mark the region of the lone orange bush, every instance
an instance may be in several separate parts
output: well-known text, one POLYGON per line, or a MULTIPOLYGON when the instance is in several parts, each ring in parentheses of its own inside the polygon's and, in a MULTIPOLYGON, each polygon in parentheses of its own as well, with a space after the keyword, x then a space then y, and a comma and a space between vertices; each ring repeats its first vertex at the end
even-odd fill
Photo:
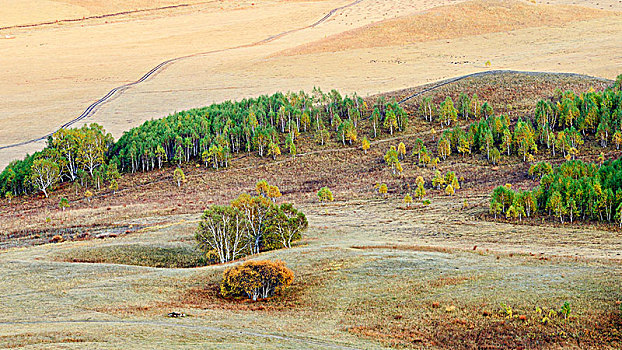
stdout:
POLYGON ((249 261, 241 265, 236 266, 226 270, 223 275, 223 280, 221 284, 221 294, 225 297, 245 297, 256 301, 257 299, 270 297, 288 287, 292 283, 294 276, 293 272, 285 266, 284 262, 264 260, 265 261, 249 261))

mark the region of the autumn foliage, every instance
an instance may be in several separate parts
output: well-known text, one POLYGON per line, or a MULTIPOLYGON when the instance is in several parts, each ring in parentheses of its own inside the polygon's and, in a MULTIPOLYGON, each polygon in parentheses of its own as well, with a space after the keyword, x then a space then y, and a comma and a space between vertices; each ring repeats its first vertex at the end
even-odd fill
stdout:
POLYGON ((282 261, 274 261, 265 260, 261 261, 249 261, 243 264, 227 269, 223 275, 223 280, 221 284, 221 294, 225 297, 230 297, 247 298, 254 301, 271 297, 287 288, 293 282, 294 274, 282 261))

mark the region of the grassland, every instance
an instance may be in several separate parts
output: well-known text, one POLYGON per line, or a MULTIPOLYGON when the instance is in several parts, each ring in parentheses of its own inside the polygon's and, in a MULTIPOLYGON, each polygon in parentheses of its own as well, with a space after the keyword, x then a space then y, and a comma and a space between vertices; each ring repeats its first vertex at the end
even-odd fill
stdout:
MULTIPOLYGON (((538 219, 520 224, 503 219, 493 221, 486 215, 489 190, 509 182, 516 188, 529 188, 536 183, 526 176, 527 165, 512 156, 493 168, 479 157, 452 157, 439 165, 442 171, 454 170, 463 180, 455 198, 434 189, 427 192, 432 204, 406 210, 400 199, 420 174, 429 180, 433 171, 413 165, 409 157, 402 177, 392 177, 381 159, 388 146, 402 140, 410 147, 419 136, 434 150, 428 123, 414 118, 406 133, 375 142, 368 153, 333 142, 323 148, 303 139, 297 158, 283 156, 276 162, 249 155, 233 160, 230 168, 216 172, 189 165, 184 169, 189 181, 179 189, 171 178, 171 169, 122 177, 118 194, 101 191, 88 203, 71 186, 56 190, 50 199, 27 197, 1 202, 0 303, 0 347, 75 348, 247 348, 252 346, 270 349, 305 348, 458 348, 616 349, 622 347, 622 289, 622 242, 618 229, 591 224, 573 225, 538 219), (257 304, 220 298, 217 285, 227 264, 188 268, 161 268, 198 265, 193 237, 201 210, 208 205, 227 202, 242 191, 250 191, 260 177, 279 186, 283 195, 280 201, 294 202, 306 212, 310 225, 302 241, 291 249, 267 252, 246 259, 282 259, 297 275, 293 286, 284 295, 257 304), (316 204, 315 191, 326 184, 334 191, 337 201, 327 205, 316 204), (380 198, 371 189, 377 181, 389 184, 389 195, 380 198), (63 212, 57 206, 59 195, 70 198, 71 207, 63 212), (573 308, 568 319, 557 313, 566 301, 573 308), (537 309, 556 310, 546 325, 537 309), (168 312, 184 312, 188 317, 168 318, 168 312), (49 244, 55 234, 62 235, 67 241, 49 244), (509 317, 502 303, 512 309, 513 317, 509 317)), ((551 95, 555 88, 583 90, 608 84, 600 79, 571 76, 510 73, 464 79, 430 93, 435 101, 462 91, 476 92, 502 112, 504 106, 514 119, 529 112, 537 99, 551 95)), ((590 161, 601 151, 589 138, 579 157, 590 161)), ((400 98, 427 88, 423 86, 388 94, 400 98)), ((621 152, 608 150, 607 157, 619 157, 621 152)), ((415 101, 409 101, 405 107, 413 109, 415 101)))
MULTIPOLYGON (((397 201, 373 200, 342 202, 322 207, 316 205, 305 207, 311 226, 302 243, 291 249, 266 253, 251 258, 282 259, 296 272, 296 282, 287 294, 270 301, 256 304, 224 300, 217 295, 217 284, 225 265, 188 269, 163 269, 111 264, 66 263, 64 258, 82 255, 85 249, 97 249, 116 255, 109 247, 131 247, 144 243, 166 245, 190 242, 195 224, 174 216, 168 219, 179 224, 157 225, 139 232, 114 239, 64 243, 3 251, 0 255, 0 265, 5 283, 0 287, 4 311, 0 336, 2 346, 30 343, 43 347, 48 346, 113 348, 133 346, 182 348, 196 346, 242 348, 255 344, 267 348, 325 348, 329 347, 382 348, 387 346, 472 348, 489 346, 513 348, 582 347, 615 348, 620 345, 618 300, 622 297, 618 286, 622 277, 619 257, 588 258, 593 239, 607 234, 593 229, 579 234, 565 230, 551 230, 502 224, 482 224, 471 219, 468 212, 452 209, 456 204, 454 199, 436 199, 431 208, 403 211, 397 201), (567 301, 573 306, 569 320, 557 319, 548 326, 541 325, 535 307, 559 309, 567 301), (527 319, 507 318, 501 312, 500 303, 510 305, 516 315, 524 315, 527 319), (168 319, 165 314, 172 311, 183 312, 190 316, 180 319, 168 319)), ((618 254, 622 251, 615 239, 599 243, 618 254)))

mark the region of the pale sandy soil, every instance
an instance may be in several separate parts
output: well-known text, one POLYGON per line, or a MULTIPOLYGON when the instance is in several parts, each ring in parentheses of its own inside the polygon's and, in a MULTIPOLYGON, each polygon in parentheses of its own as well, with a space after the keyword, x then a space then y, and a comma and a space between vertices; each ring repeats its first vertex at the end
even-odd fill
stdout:
MULTIPOLYGON (((514 19, 511 25, 501 25, 492 18, 476 30, 464 32, 461 26, 447 26, 441 21, 459 17, 468 26, 484 15, 494 16, 504 11, 495 0, 490 6, 442 0, 409 1, 405 0, 366 0, 336 13, 330 19, 315 27, 303 29, 321 18, 332 9, 353 2, 332 0, 316 1, 272 1, 249 3, 230 1, 208 2, 182 8, 151 11, 93 20, 0 31, 0 38, 9 35, 15 39, 0 41, 0 83, 4 90, 0 103, 0 146, 38 137, 53 131, 60 125, 76 117, 90 104, 115 87, 136 80, 155 65, 169 58, 217 50, 227 50, 178 61, 150 80, 134 87, 104 105, 86 122, 99 122, 117 138, 126 130, 146 120, 191 107, 282 90, 310 90, 314 85, 368 95, 412 86, 448 77, 490 69, 483 64, 490 59, 492 69, 511 69, 583 73, 612 79, 622 71, 622 16, 622 3, 616 0, 598 1, 549 1, 550 7, 523 2, 510 3, 525 19, 514 19), (426 39, 403 42, 399 33, 393 41, 364 36, 366 44, 286 56, 275 54, 337 35, 397 16, 403 24, 414 18, 426 18, 428 22, 410 26, 409 35, 426 39), (302 29, 265 44, 234 49, 292 29, 302 29), (461 6, 470 6, 467 19, 460 17, 461 6), (564 7, 572 3, 592 9, 588 10, 564 7), (437 24, 430 16, 435 13, 443 13, 437 24), (426 34, 437 27, 445 28, 434 35, 426 34)), ((59 8, 57 17, 74 18, 86 9, 84 16, 143 8, 146 2, 112 3, 97 7, 98 1, 53 2, 59 8)), ((43 147, 43 142, 0 151, 0 169, 10 161, 43 147)), ((186 2, 158 1, 158 6, 186 2)), ((12 23, 26 23, 16 15, 12 23)))

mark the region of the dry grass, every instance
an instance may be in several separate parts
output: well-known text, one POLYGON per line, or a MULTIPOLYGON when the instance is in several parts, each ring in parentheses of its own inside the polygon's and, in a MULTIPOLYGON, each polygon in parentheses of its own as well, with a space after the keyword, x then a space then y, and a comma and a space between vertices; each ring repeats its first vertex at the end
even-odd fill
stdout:
MULTIPOLYGON (((16 201, 2 215, 2 230, 25 233, 54 225, 46 234, 83 222, 141 228, 112 239, 75 241, 7 249, 0 251, 0 289, 5 317, 0 322, 0 337, 7 336, 11 344, 28 343, 20 334, 37 334, 41 328, 56 335, 82 334, 99 348, 248 347, 265 340, 268 348, 325 348, 330 345, 363 348, 403 347, 441 349, 508 348, 618 348, 622 346, 620 309, 622 272, 619 267, 622 247, 618 232, 589 227, 520 225, 481 220, 491 187, 510 181, 520 188, 534 185, 526 176, 525 164, 511 157, 494 169, 480 159, 454 157, 440 165, 442 171, 454 170, 465 179, 455 197, 447 197, 437 190, 428 191, 430 206, 401 211, 401 198, 420 174, 429 181, 433 170, 412 165, 413 158, 406 159, 403 177, 393 177, 381 160, 389 145, 397 143, 397 139, 374 144, 366 156, 359 149, 345 149, 334 143, 325 147, 336 151, 283 159, 276 163, 265 159, 247 158, 234 161, 231 169, 215 172, 190 166, 184 169, 189 181, 179 189, 171 179, 171 169, 123 177, 119 194, 98 193, 88 205, 66 187, 53 194, 71 197, 71 208, 63 213, 55 207, 57 199, 22 198, 16 201), (202 207, 214 203, 224 203, 242 191, 251 191, 259 177, 279 186, 284 196, 280 201, 293 201, 306 212, 310 225, 301 243, 290 249, 266 252, 248 259, 281 259, 295 272, 295 283, 285 294, 258 304, 219 297, 218 287, 223 271, 231 264, 185 269, 156 268, 118 264, 163 260, 151 247, 190 247, 202 207), (548 325, 542 325, 535 307, 558 310, 567 301, 573 309, 568 321, 556 315, 548 325), (325 184, 332 188, 338 202, 318 206, 314 193, 325 184), (389 196, 378 199, 371 188, 376 181, 389 184, 389 196), (517 317, 507 318, 500 303, 510 305, 517 317), (173 310, 190 316, 172 320, 165 317, 173 310), (67 262, 78 255, 88 263, 67 262), (461 209, 466 198, 470 206, 461 209)), ((503 95, 486 89, 483 80, 471 79, 438 93, 454 94, 464 88, 499 103, 503 95)), ((541 86, 546 92, 555 82, 541 76, 520 76, 521 85, 513 84, 517 90, 541 86)), ((420 134, 431 145, 426 123, 413 119, 410 136, 402 136, 409 149, 420 134)), ((494 80, 501 91, 519 78, 505 75, 494 80)), ((597 81, 568 81, 568 86, 585 87, 597 81)), ((316 146, 307 140, 300 147, 304 153, 316 146)), ((529 109, 521 107, 513 116, 529 109)), ((528 99, 537 99, 537 90, 528 99)))
POLYGON ((498 0, 490 1, 476 0, 457 4, 437 7, 417 14, 383 21, 331 36, 325 39, 284 51, 274 55, 300 55, 375 47, 384 47, 445 39, 450 39, 517 30, 534 27, 555 27, 564 26, 576 21, 582 21, 617 15, 613 12, 605 11, 575 6, 551 5, 536 5, 521 1, 509 0, 498 0))

